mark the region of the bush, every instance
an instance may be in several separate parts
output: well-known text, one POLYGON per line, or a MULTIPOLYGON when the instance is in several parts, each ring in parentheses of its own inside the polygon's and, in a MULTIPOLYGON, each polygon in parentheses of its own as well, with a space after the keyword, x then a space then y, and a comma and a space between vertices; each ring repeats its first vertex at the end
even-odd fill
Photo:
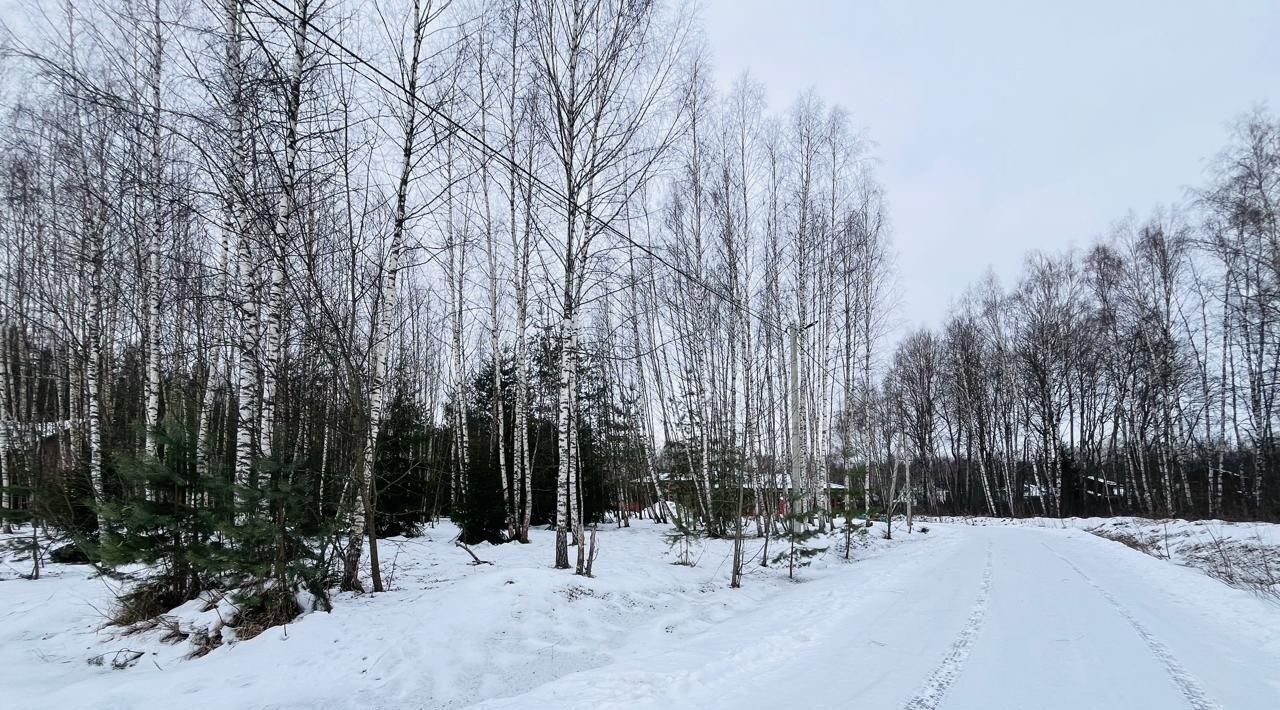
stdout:
POLYGON ((122 612, 117 617, 136 620, 148 613, 162 613, 198 595, 210 580, 211 573, 204 562, 215 554, 219 512, 216 502, 224 496, 224 486, 212 476, 199 477, 185 465, 190 450, 189 437, 179 424, 169 420, 157 436, 164 452, 163 457, 121 458, 115 463, 123 488, 129 494, 103 506, 100 512, 107 529, 100 531, 98 545, 87 545, 94 557, 111 567, 138 562, 159 568, 158 573, 121 598, 122 612), (207 496, 211 504, 202 507, 194 502, 207 496), (156 604, 170 604, 161 610, 156 604))
POLYGON ((82 547, 75 544, 67 544, 55 548, 50 551, 49 560, 54 563, 65 564, 90 564, 91 560, 82 547))

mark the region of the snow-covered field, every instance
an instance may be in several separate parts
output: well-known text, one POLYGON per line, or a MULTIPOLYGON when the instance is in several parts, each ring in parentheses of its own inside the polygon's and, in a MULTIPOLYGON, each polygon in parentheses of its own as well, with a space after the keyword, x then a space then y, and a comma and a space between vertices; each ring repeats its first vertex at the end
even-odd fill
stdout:
MULTIPOLYGON (((52 565, 38 582, 16 578, 26 564, 0 564, 0 683, 7 707, 109 708, 608 708, 867 707, 925 709, 1280 708, 1280 605, 1190 569, 1086 532, 1084 523, 928 523, 929 533, 909 535, 896 524, 893 544, 873 531, 851 565, 843 562, 834 546, 792 584, 781 570, 752 567, 742 590, 727 589, 730 543, 711 540, 695 551, 696 567, 675 565, 658 526, 642 520, 629 529, 603 529, 595 579, 550 569, 552 534, 536 530, 532 544, 475 548, 491 565, 473 566, 444 525, 417 539, 387 541, 383 556, 392 591, 372 596, 339 595, 332 613, 311 613, 296 622, 189 660, 190 641, 167 645, 160 630, 129 636, 101 625, 115 589, 83 567, 52 565), (110 662, 119 649, 144 652, 131 666, 113 670, 110 662)), ((188 623, 206 616, 193 607, 178 613, 188 623)))

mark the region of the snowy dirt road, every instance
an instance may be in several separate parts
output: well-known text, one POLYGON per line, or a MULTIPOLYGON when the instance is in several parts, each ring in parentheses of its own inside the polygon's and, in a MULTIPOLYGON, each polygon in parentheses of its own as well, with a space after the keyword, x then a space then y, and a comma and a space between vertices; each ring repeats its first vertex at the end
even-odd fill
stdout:
POLYGON ((481 708, 623 708, 841 707, 1051 710, 1214 708, 1272 710, 1280 707, 1280 608, 1207 577, 1077 530, 934 525, 928 543, 908 545, 837 574, 802 584, 764 608, 724 622, 694 638, 633 652, 603 667, 572 674, 515 697, 488 701, 481 708))
MULTIPOLYGON (((639 521, 630 528, 600 531, 604 550, 593 579, 550 568, 552 533, 538 529, 531 545, 478 546, 477 553, 495 564, 476 566, 451 543, 457 531, 446 523, 418 538, 385 540, 391 591, 377 596, 337 595, 332 613, 313 613, 250 640, 227 643, 202 658, 188 659, 189 643, 167 643, 159 630, 133 635, 102 623, 119 585, 79 566, 52 565, 38 581, 19 579, 15 562, 0 563, 0 687, 14 708, 49 707, 102 710, 167 710, 174 707, 260 710, 659 709, 870 707, 880 710, 1128 710, 1280 710, 1280 605, 1226 585, 1200 571, 1152 557, 1063 522, 978 520, 982 525, 928 523, 931 532, 908 535, 897 525, 894 544, 882 541, 879 523, 845 564, 832 536, 824 553, 791 584, 782 568, 751 566, 742 590, 727 589, 730 542, 706 539, 694 546, 694 567, 672 564, 680 555, 662 540, 667 527, 639 521), (114 660, 137 653, 138 662, 113 669, 114 660)), ((174 616, 208 619, 199 602, 191 602, 174 616)))

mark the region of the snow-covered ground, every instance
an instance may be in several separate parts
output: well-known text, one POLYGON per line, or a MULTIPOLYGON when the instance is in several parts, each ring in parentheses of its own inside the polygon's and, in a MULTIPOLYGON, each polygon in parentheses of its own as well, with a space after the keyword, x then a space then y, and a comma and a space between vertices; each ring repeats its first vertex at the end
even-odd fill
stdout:
MULTIPOLYGON (((219 708, 452 708, 527 691, 567 674, 608 664, 632 649, 684 643, 788 598, 790 591, 816 579, 846 576, 863 561, 893 547, 873 530, 853 552, 854 564, 844 564, 832 538, 826 553, 798 573, 801 584, 787 581, 785 568, 750 566, 742 590, 728 589, 732 545, 729 541, 703 540, 691 549, 692 566, 672 564, 678 557, 662 537, 671 528, 643 520, 622 529, 601 527, 593 579, 551 568, 554 533, 532 529, 530 545, 476 546, 475 553, 493 564, 474 566, 466 552, 452 545, 457 530, 446 521, 419 538, 383 540, 380 546, 388 592, 377 595, 336 594, 332 613, 317 612, 252 639, 224 644, 201 658, 190 659, 191 641, 164 642, 165 627, 133 635, 103 623, 122 584, 99 576, 86 566, 49 565, 37 581, 18 578, 31 570, 29 561, 0 561, 0 684, 5 696, 63 708, 172 708, 176 702, 219 708)), ((185 633, 229 614, 225 603, 204 613, 194 601, 171 615, 185 633)), ((748 539, 748 553, 758 552, 763 541, 748 539)), ((769 556, 781 548, 775 539, 769 556)))
MULTIPOLYGON (((218 647, 202 659, 184 660, 186 649, 161 643, 159 631, 129 637, 100 627, 113 590, 82 567, 51 566, 43 580, 0 580, 0 687, 14 707, 189 708, 611 708, 845 707, 994 709, 1215 708, 1274 710, 1280 706, 1280 604, 1071 526, 928 524, 930 531, 909 536, 896 525, 893 545, 872 534, 854 564, 843 564, 834 548, 792 584, 777 570, 753 568, 742 590, 727 589, 729 543, 711 541, 695 552, 697 567, 674 566, 660 527, 641 521, 629 530, 602 530, 596 579, 584 579, 549 567, 552 535, 537 530, 532 544, 475 548, 492 565, 472 566, 445 526, 417 539, 390 541, 383 555, 393 590, 377 596, 338 596, 333 613, 316 613, 252 639, 218 647), (124 648, 145 652, 129 669, 90 665, 85 659, 124 648)), ((8 578, 26 565, 0 566, 8 578)))

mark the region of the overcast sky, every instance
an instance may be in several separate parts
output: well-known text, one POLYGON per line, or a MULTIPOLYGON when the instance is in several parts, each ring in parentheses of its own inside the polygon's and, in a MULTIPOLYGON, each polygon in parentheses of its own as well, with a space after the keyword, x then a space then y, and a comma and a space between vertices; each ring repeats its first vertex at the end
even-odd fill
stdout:
POLYGON ((960 292, 992 266, 1006 285, 1016 277, 1026 252, 1032 249, 1058 250, 1087 244, 1132 210, 1141 215, 1184 198, 1188 187, 1201 184, 1207 164, 1225 144, 1231 120, 1260 101, 1280 110, 1280 4, 1279 0, 1004 2, 981 0, 921 2, 893 0, 704 0, 703 15, 719 82, 725 88, 745 70, 766 86, 772 107, 787 108, 799 93, 813 86, 826 101, 844 105, 875 142, 881 180, 887 189, 902 293, 901 318, 904 328, 938 324, 960 292))

